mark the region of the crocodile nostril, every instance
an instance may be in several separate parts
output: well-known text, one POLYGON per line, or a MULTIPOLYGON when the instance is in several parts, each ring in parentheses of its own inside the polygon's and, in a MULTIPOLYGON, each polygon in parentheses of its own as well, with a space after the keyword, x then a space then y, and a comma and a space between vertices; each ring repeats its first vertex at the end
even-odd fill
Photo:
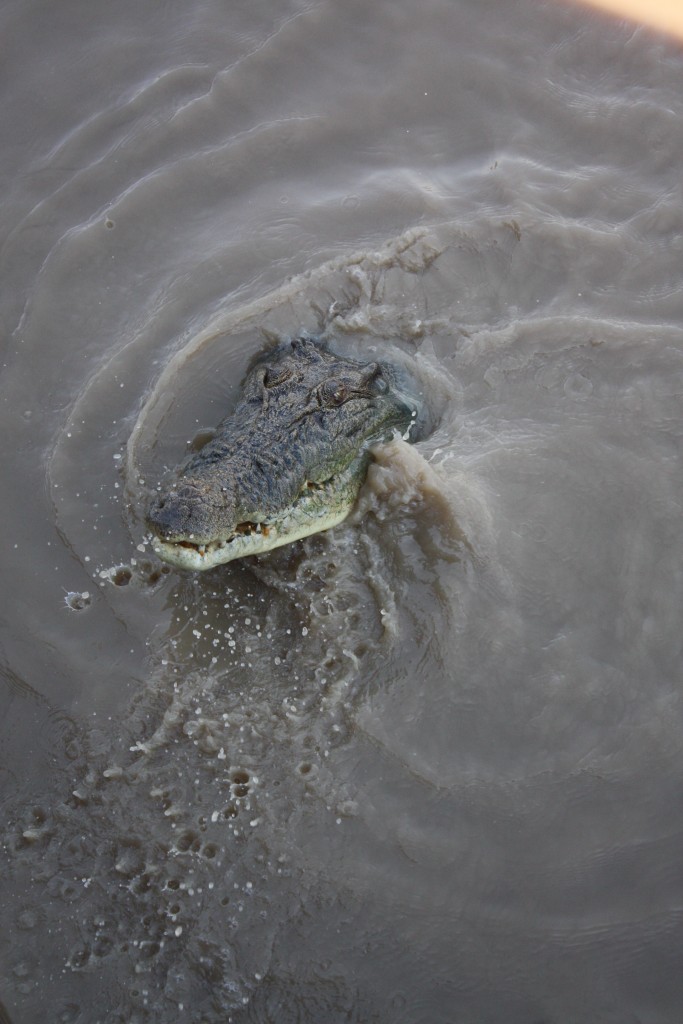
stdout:
POLYGON ((150 505, 147 514, 147 523, 153 531, 162 536, 168 536, 182 532, 190 518, 190 508, 185 502, 169 495, 168 497, 154 499, 150 505))

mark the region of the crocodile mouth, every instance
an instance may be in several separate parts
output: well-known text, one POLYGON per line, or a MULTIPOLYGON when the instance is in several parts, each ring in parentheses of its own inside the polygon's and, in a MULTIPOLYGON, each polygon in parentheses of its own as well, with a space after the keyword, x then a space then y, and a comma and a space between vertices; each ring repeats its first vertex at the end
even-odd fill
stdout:
POLYGON ((226 536, 203 542, 195 541, 192 536, 171 540, 152 533, 152 547, 156 554, 166 562, 180 568, 192 571, 205 570, 250 555, 260 554, 338 525, 348 516, 354 506, 363 477, 364 460, 356 459, 348 468, 320 483, 307 481, 296 500, 277 514, 261 521, 249 520, 240 523, 226 536))

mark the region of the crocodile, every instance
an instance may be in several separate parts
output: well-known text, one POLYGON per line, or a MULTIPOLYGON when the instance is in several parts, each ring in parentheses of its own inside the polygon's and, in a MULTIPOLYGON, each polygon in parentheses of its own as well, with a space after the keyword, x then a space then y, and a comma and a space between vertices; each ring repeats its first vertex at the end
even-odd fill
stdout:
POLYGON ((220 422, 212 439, 175 470, 150 503, 146 516, 155 553, 168 564, 192 571, 209 569, 237 558, 259 554, 342 523, 353 508, 369 464, 373 444, 391 439, 398 432, 408 440, 417 416, 417 404, 408 393, 397 369, 385 361, 364 363, 335 354, 319 339, 304 335, 273 348, 254 362, 245 378, 241 397, 234 411, 220 422))

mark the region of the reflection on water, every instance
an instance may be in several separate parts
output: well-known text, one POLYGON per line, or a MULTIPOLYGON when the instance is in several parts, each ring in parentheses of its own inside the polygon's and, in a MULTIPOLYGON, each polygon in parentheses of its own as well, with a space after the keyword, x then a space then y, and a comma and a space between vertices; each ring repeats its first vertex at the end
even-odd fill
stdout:
POLYGON ((673 1021, 683 1000, 677 954, 680 944, 681 594, 681 334, 680 53, 658 39, 581 11, 532 3, 501 4, 430 1, 427 6, 304 4, 183 8, 54 9, 3 15, 14 42, 7 60, 3 296, 5 512, 1 761, 3 949, 0 1016, 22 1022, 402 1022, 406 1024, 673 1021), (265 341, 304 330, 325 335, 353 358, 386 358, 402 366, 425 401, 420 443, 379 450, 352 521, 326 535, 197 577, 168 571, 151 554, 140 513, 162 474, 235 403, 244 369, 265 341))

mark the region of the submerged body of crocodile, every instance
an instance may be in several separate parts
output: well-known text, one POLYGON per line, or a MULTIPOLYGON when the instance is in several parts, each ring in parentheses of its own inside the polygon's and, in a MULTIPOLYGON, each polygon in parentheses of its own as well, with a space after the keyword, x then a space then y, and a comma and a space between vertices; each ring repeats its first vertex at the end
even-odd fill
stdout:
POLYGON ((245 378, 242 398, 234 412, 219 424, 214 438, 177 470, 171 483, 153 500, 147 514, 155 552, 168 563, 191 570, 206 569, 242 556, 260 553, 336 525, 350 514, 370 460, 370 445, 391 437, 396 429, 405 436, 417 413, 413 402, 401 389, 396 371, 389 364, 374 362, 365 364, 335 355, 318 342, 305 336, 275 350, 257 362, 245 378))

